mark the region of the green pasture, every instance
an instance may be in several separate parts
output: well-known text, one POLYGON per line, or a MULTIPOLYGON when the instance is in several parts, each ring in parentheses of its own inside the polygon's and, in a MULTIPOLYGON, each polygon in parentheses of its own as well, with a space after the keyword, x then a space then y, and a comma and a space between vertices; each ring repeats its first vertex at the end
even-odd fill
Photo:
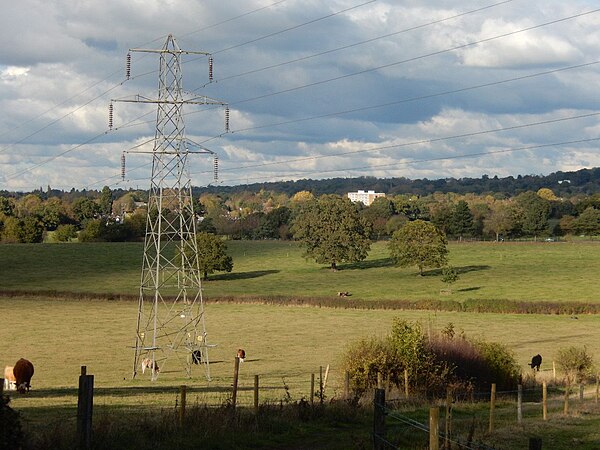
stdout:
POLYGON ((545 357, 539 377, 550 379, 553 358, 561 347, 586 344, 596 360, 600 361, 600 351, 595 344, 600 337, 600 315, 584 315, 577 319, 559 315, 522 315, 446 312, 341 309, 243 304, 209 304, 206 308, 206 322, 209 341, 217 345, 210 353, 212 381, 207 382, 201 369, 194 372, 192 379, 185 378, 182 368, 172 364, 164 367, 157 382, 151 382, 147 373, 132 380, 133 344, 137 306, 134 301, 83 301, 24 297, 0 298, 2 314, 0 366, 13 364, 20 356, 34 361, 35 369, 30 395, 13 397, 12 406, 22 412, 27 428, 50 427, 75 422, 76 388, 81 365, 87 366, 87 372, 95 376, 94 413, 98 420, 116 414, 175 410, 180 384, 188 385, 188 404, 223 404, 231 393, 235 351, 240 347, 246 348, 247 358, 240 368, 239 403, 248 406, 252 404, 254 375, 260 375, 260 402, 278 403, 289 394, 293 401, 309 397, 311 373, 319 374, 319 367, 331 366, 325 395, 329 398, 340 395, 342 380, 341 356, 347 343, 359 338, 387 333, 395 316, 422 322, 424 330, 440 330, 452 321, 458 331, 506 344, 512 348, 525 373, 531 373, 527 365, 532 355, 539 353, 545 357))
MULTIPOLYGON (((232 273, 214 273, 203 286, 207 299, 226 296, 335 297, 338 291, 350 291, 353 299, 376 300, 401 299, 407 300, 428 299, 466 301, 470 299, 565 302, 570 301, 595 303, 599 299, 600 289, 595 281, 600 271, 600 242, 571 242, 505 243, 486 242, 450 244, 450 263, 459 272, 459 280, 453 285, 451 294, 445 293, 439 270, 430 270, 421 278, 415 268, 398 268, 393 265, 384 242, 375 243, 367 260, 354 264, 342 264, 339 271, 335 272, 302 257, 302 251, 296 243, 268 241, 229 241, 228 246, 234 262, 232 273)), ((142 250, 141 243, 87 243, 83 244, 37 244, 1 245, 0 250, 0 290, 49 291, 130 294, 135 295, 138 291, 142 250)))
MULTIPOLYGON (((440 330, 451 321, 457 330, 510 346, 526 374, 531 356, 540 353, 545 357, 539 377, 549 379, 554 356, 561 347, 586 345, 598 364, 600 357, 596 344, 600 336, 600 315, 545 315, 355 309, 214 302, 220 298, 252 297, 295 298, 337 298, 337 291, 351 291, 353 301, 404 300, 500 301, 597 303, 600 295, 596 276, 600 273, 600 242, 543 243, 450 243, 450 262, 461 278, 445 293, 439 270, 430 270, 421 278, 416 268, 399 268, 392 265, 384 242, 375 243, 366 262, 341 265, 337 273, 302 257, 302 251, 296 243, 264 241, 232 241, 227 243, 234 262, 234 272, 213 274, 203 285, 209 343, 218 344, 210 353, 212 381, 208 382, 201 367, 188 379, 181 368, 170 359, 162 369, 158 382, 151 382, 148 374, 131 379, 138 289, 142 251, 141 243, 30 244, 0 245, 0 367, 13 364, 20 356, 32 360, 36 368, 29 396, 15 396, 11 405, 22 412, 27 430, 46 429, 75 422, 76 388, 82 364, 95 376, 94 413, 99 420, 117 414, 175 410, 180 384, 188 385, 188 404, 224 404, 230 396, 235 352, 240 346, 247 351, 247 360, 241 365, 239 403, 246 406, 252 403, 254 375, 260 375, 260 401, 276 404, 285 399, 309 398, 311 374, 331 366, 325 394, 329 399, 341 393, 342 369, 339 361, 346 345, 357 338, 387 333, 394 317, 421 321, 425 330, 440 330), (133 300, 75 300, 68 292, 98 294, 117 299, 120 294, 128 294, 133 300), (51 290, 64 294, 56 296, 44 295, 51 290)), ((596 427, 597 421, 584 425, 576 421, 546 430, 549 435, 581 436, 580 427, 596 427)), ((344 432, 344 439, 351 439, 353 434, 344 432)), ((568 442, 556 448, 570 448, 568 442)))

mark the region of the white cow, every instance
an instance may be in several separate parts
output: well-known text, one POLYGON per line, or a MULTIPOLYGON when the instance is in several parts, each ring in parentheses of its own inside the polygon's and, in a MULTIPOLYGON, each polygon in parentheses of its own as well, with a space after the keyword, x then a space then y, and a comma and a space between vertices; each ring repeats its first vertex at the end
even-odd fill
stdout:
POLYGON ((4 375, 4 390, 16 390, 16 379, 13 371, 14 367, 12 366, 5 366, 4 375))

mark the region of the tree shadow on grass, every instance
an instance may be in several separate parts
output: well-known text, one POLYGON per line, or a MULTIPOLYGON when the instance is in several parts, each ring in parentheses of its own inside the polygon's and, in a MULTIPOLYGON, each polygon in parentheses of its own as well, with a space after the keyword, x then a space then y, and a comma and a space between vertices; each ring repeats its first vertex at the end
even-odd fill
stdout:
POLYGON ((261 271, 254 271, 244 272, 228 273, 210 276, 206 281, 216 280, 227 281, 236 280, 249 279, 256 278, 272 274, 279 273, 279 270, 265 270, 261 271))
POLYGON ((369 269, 393 266, 394 262, 392 258, 380 258, 380 259, 360 261, 360 262, 344 264, 338 265, 338 269, 341 270, 369 269))
MULTIPOLYGON (((454 269, 458 275, 461 275, 470 272, 488 270, 492 267, 488 265, 469 265, 471 266, 454 267, 454 269)), ((427 277, 432 276, 441 276, 443 268, 438 268, 430 270, 423 272, 423 276, 427 277)))
POLYGON ((481 287, 477 286, 475 287, 471 287, 459 289, 458 288, 457 292, 466 292, 475 291, 481 289, 481 287))

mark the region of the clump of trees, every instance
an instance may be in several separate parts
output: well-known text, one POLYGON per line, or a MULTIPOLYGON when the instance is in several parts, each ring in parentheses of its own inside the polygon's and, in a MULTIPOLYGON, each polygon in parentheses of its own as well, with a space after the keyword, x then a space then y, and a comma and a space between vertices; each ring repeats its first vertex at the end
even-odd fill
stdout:
MULTIPOLYGON (((406 224, 419 220, 434 224, 449 239, 490 239, 543 238, 566 235, 600 236, 600 194, 584 194, 559 187, 561 197, 548 187, 519 189, 517 194, 509 195, 505 192, 465 193, 465 187, 458 193, 435 191, 438 184, 447 192, 449 185, 443 179, 431 183, 429 190, 418 189, 415 194, 392 194, 376 199, 369 207, 360 203, 354 204, 350 216, 344 211, 336 223, 336 228, 323 228, 330 234, 340 233, 339 224, 354 232, 349 221, 364 229, 358 230, 361 243, 351 260, 359 260, 364 245, 363 232, 367 231, 369 240, 389 239, 406 224)), ((142 191, 112 191, 106 186, 100 191, 80 191, 36 190, 32 194, 0 192, 0 243, 41 242, 47 233, 56 231, 60 226, 73 225, 78 233, 84 229, 83 240, 135 240, 144 237, 146 208, 142 205, 148 194, 142 191), (90 225, 94 221, 104 222, 90 225)), ((294 223, 304 221, 300 214, 312 204, 326 203, 326 197, 347 201, 346 195, 336 194, 317 195, 305 190, 296 191, 293 195, 261 188, 254 191, 224 188, 217 192, 204 192, 194 198, 196 214, 204 220, 198 222, 198 229, 233 239, 300 239, 299 229, 293 230, 294 223)), ((485 182, 494 187, 495 180, 490 178, 485 182)), ((339 191, 333 184, 329 192, 339 191)))
POLYGON ((332 270, 336 270, 339 263, 354 262, 362 261, 367 257, 370 246, 370 225, 359 213, 358 209, 349 199, 331 195, 324 195, 317 199, 313 199, 302 202, 297 206, 291 230, 295 239, 301 242, 305 249, 305 256, 312 258, 318 263, 330 265, 332 270))
POLYGON ((504 345, 479 339, 471 339, 462 333, 457 337, 452 323, 441 332, 426 336, 420 323, 395 318, 389 334, 382 338, 376 337, 364 338, 350 344, 342 357, 344 369, 349 372, 353 389, 357 396, 376 386, 378 373, 393 386, 402 388, 404 381, 404 370, 408 372, 410 390, 431 397, 444 396, 448 388, 466 390, 487 391, 492 383, 496 383, 499 389, 507 390, 515 388, 519 381, 521 371, 512 352, 504 345))
POLYGON ((447 241, 445 235, 433 224, 419 219, 408 223, 394 233, 388 245, 393 261, 401 267, 417 266, 419 270, 419 274, 423 276, 423 268, 430 267, 438 268, 446 265, 448 252, 447 247, 447 241))

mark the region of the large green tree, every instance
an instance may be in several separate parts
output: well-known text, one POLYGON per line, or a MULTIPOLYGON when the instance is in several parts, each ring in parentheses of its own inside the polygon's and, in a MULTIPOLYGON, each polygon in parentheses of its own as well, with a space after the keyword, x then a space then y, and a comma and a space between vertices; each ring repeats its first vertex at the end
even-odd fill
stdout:
POLYGON ((473 215, 466 201, 460 199, 454 207, 451 214, 449 231, 453 235, 460 238, 471 236, 473 232, 474 223, 473 222, 473 215))
POLYGON ((225 241, 213 234, 204 232, 197 233, 198 257, 199 267, 203 275, 204 280, 208 279, 208 274, 212 274, 216 271, 222 271, 231 272, 233 268, 233 261, 231 256, 227 255, 227 247, 225 241))
POLYGON ((495 202, 492 206, 488 215, 484 220, 484 233, 495 234, 496 241, 500 241, 500 236, 508 233, 517 227, 518 218, 516 209, 505 202, 495 202))
POLYGON ((600 234, 600 210, 592 207, 588 207, 585 211, 583 211, 580 215, 575 221, 573 228, 577 233, 589 236, 596 235, 600 234))
POLYGON ((293 219, 292 232, 295 239, 301 242, 305 249, 305 256, 312 258, 319 264, 329 264, 332 270, 336 270, 338 263, 355 262, 363 260, 367 257, 371 242, 369 238, 370 232, 370 224, 360 214, 356 206, 348 198, 344 198, 334 195, 324 195, 316 199, 308 200, 298 205, 293 219))
POLYGON ((112 192, 108 186, 104 186, 101 192, 98 202, 100 213, 103 215, 110 215, 112 212, 112 207, 113 203, 112 192))
POLYGON ((438 268, 447 265, 447 241, 445 235, 432 223, 421 220, 417 220, 408 223, 394 233, 388 245, 392 257, 396 264, 402 267, 413 266, 418 266, 420 275, 423 275, 423 269, 427 267, 438 268))
POLYGON ((551 210, 550 203, 545 199, 539 196, 534 192, 528 191, 518 196, 516 200, 522 211, 522 230, 525 235, 534 236, 534 238, 548 231, 548 220, 551 210))

